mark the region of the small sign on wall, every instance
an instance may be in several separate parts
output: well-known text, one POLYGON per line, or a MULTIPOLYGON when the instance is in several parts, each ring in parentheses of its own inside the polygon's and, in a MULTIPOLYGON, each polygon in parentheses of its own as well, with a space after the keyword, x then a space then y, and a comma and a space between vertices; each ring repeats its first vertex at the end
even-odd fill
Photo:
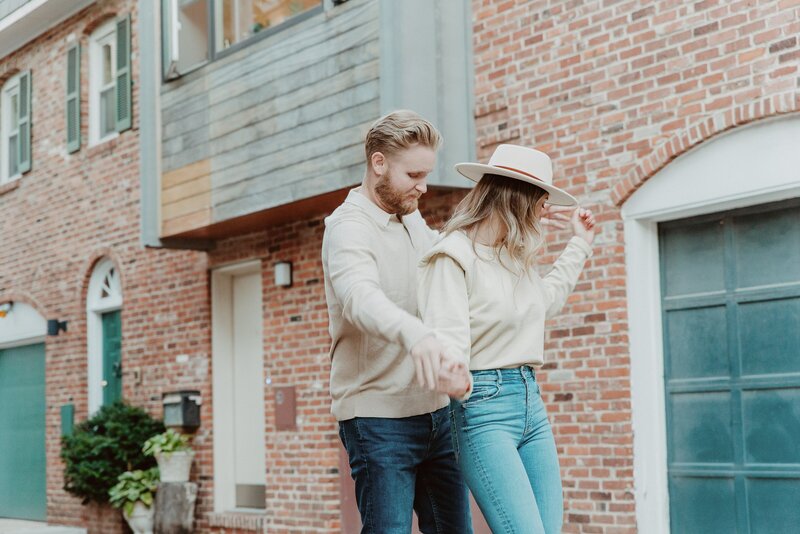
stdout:
POLYGON ((296 398, 294 386, 283 386, 279 387, 275 387, 275 408, 276 430, 296 430, 296 398))

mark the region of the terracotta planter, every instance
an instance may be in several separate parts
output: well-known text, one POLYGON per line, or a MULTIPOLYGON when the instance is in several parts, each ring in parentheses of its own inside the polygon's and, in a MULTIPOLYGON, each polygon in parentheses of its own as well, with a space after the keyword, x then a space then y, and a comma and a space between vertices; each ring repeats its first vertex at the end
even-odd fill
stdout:
POLYGON ((159 453, 155 455, 159 469, 161 482, 188 482, 192 463, 195 454, 194 451, 177 451, 170 453, 159 453))
POLYGON ((134 534, 153 534, 154 518, 154 513, 155 509, 153 506, 149 507, 145 506, 142 502, 136 502, 130 517, 123 513, 123 515, 134 534))

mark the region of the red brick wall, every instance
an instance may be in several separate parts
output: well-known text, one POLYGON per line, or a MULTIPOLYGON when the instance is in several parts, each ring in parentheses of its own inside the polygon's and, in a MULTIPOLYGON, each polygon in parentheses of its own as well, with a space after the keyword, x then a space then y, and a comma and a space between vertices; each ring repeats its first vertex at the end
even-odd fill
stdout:
MULTIPOLYGON (((211 267, 258 258, 262 261, 263 278, 265 371, 272 379, 272 384, 266 388, 265 413, 267 456, 267 492, 266 527, 268 532, 340 532, 339 449, 338 427, 330 412, 329 379, 329 353, 330 343, 320 251, 324 226, 321 216, 268 229, 264 231, 222 241, 210 255, 211 267), (297 431, 276 431, 274 407, 274 387, 291 386, 296 387, 297 431), (273 279, 273 264, 278 261, 293 261, 293 286, 288 288, 275 287, 273 279)), ((447 215, 463 193, 457 192, 430 192, 424 197, 422 209, 431 221, 441 220, 447 215)))
MULTIPOLYGON (((565 532, 635 532, 631 413, 623 237, 619 206, 637 187, 677 155, 727 129, 755 120, 800 109, 798 66, 800 62, 800 4, 797 0, 759 1, 522 1, 473 0, 477 144, 479 157, 486 160, 497 143, 508 142, 541 148, 553 157, 557 184, 570 190, 597 213, 601 226, 593 257, 564 314, 550 323, 543 391, 554 423, 565 489, 565 532)), ((561 243, 567 235, 557 234, 552 241, 561 243)))
MULTIPOLYGON (((596 210, 602 226, 594 256, 565 313, 551 323, 543 390, 555 425, 565 487, 567 532, 625 532, 634 530, 632 447, 623 238, 618 206, 635 188, 676 155, 726 129, 756 119, 797 110, 800 1, 757 2, 502 2, 473 0, 478 156, 485 161, 497 143, 506 141, 539 147, 553 155, 558 181, 596 210)), ((339 529, 338 442, 335 423, 329 414, 327 321, 319 253, 322 229, 321 216, 222 241, 212 253, 143 249, 139 243, 138 84, 134 83, 134 127, 114 141, 87 148, 88 76, 86 47, 82 56, 83 148, 67 156, 64 131, 65 57, 71 33, 87 44, 85 32, 105 13, 132 13, 133 51, 138 51, 135 0, 99 1, 0 62, 0 80, 18 69, 33 69, 33 169, 12 188, 0 188, 0 240, 5 248, 0 267, 0 298, 29 302, 45 317, 69 321, 68 332, 47 339, 48 521, 88 526, 91 532, 120 532, 119 514, 83 505, 64 492, 59 453, 59 406, 74 401, 78 420, 86 417, 86 290, 93 265, 102 255, 113 258, 122 276, 124 396, 160 416, 161 391, 190 387, 203 391, 203 422, 194 444, 198 452, 193 478, 199 482, 198 532, 223 532, 210 524, 213 486, 212 451, 209 268, 256 257, 263 261, 265 368, 275 384, 297 387, 298 430, 276 431, 273 392, 268 386, 265 401, 268 464, 266 528, 270 532, 335 532, 339 529), (294 287, 277 289, 272 282, 272 264, 280 259, 294 262, 294 287), (142 384, 132 384, 131 369, 142 369, 142 384), (187 363, 175 362, 182 353, 190 356, 187 363)), ((442 221, 463 192, 428 192, 421 208, 430 221, 442 221)), ((567 235, 553 234, 548 259, 559 250, 567 235)))
MULTIPOLYGON (((99 1, 0 61, 0 80, 19 70, 32 69, 32 170, 12 185, 0 188, 0 241, 4 246, 0 265, 0 301, 10 299, 28 302, 46 319, 56 318, 68 321, 68 332, 46 339, 46 403, 48 522, 87 526, 92 533, 122 532, 121 514, 107 507, 85 506, 64 491, 60 447, 60 405, 75 403, 77 423, 87 417, 87 374, 86 293, 93 266, 103 255, 113 259, 121 275, 123 298, 122 321, 123 395, 134 404, 143 406, 160 418, 162 390, 199 385, 208 396, 209 323, 207 260, 204 253, 145 249, 140 245, 138 110, 138 58, 136 0, 99 1), (107 16, 128 14, 132 15, 133 128, 112 141, 88 148, 88 32, 107 16), (69 35, 82 43, 82 146, 79 152, 66 154, 65 99, 66 51, 74 42, 69 35), (143 383, 135 386, 130 372, 135 368, 143 369, 143 383), (175 364, 177 354, 190 354, 189 364, 175 364)), ((208 476, 208 447, 201 447, 196 476, 208 476)), ((201 443, 210 429, 210 411, 206 409, 201 443)))

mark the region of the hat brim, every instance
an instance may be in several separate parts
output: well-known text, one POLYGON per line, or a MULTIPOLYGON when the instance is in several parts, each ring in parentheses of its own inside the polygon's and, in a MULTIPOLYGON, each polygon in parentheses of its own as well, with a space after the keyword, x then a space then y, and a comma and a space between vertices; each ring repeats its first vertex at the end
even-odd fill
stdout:
POLYGON ((460 163, 455 165, 455 170, 467 178, 478 183, 484 174, 493 174, 507 177, 523 181, 543 189, 549 193, 547 203, 554 205, 571 207, 578 205, 577 199, 565 191, 559 188, 527 175, 501 168, 489 165, 476 163, 460 163))

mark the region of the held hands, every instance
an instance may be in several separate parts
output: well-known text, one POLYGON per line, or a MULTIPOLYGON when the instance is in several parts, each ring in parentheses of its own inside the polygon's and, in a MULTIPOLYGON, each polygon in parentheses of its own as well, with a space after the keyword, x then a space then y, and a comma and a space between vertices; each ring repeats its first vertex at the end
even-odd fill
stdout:
POLYGON ((461 399, 471 388, 470 372, 466 364, 453 355, 448 353, 443 358, 437 386, 437 391, 445 393, 450 397, 456 399, 461 399))
POLYGON ((444 347, 442 345, 434 335, 428 335, 415 344, 411 349, 410 354, 415 367, 417 383, 421 386, 432 390, 436 389, 438 376, 440 371, 442 355, 444 351, 444 347))
POLYGON ((428 389, 443 392, 454 398, 464 397, 470 386, 470 378, 469 371, 465 364, 456 357, 446 351, 444 347, 433 334, 422 339, 411 349, 410 354, 415 366, 416 378, 419 385, 428 389))

